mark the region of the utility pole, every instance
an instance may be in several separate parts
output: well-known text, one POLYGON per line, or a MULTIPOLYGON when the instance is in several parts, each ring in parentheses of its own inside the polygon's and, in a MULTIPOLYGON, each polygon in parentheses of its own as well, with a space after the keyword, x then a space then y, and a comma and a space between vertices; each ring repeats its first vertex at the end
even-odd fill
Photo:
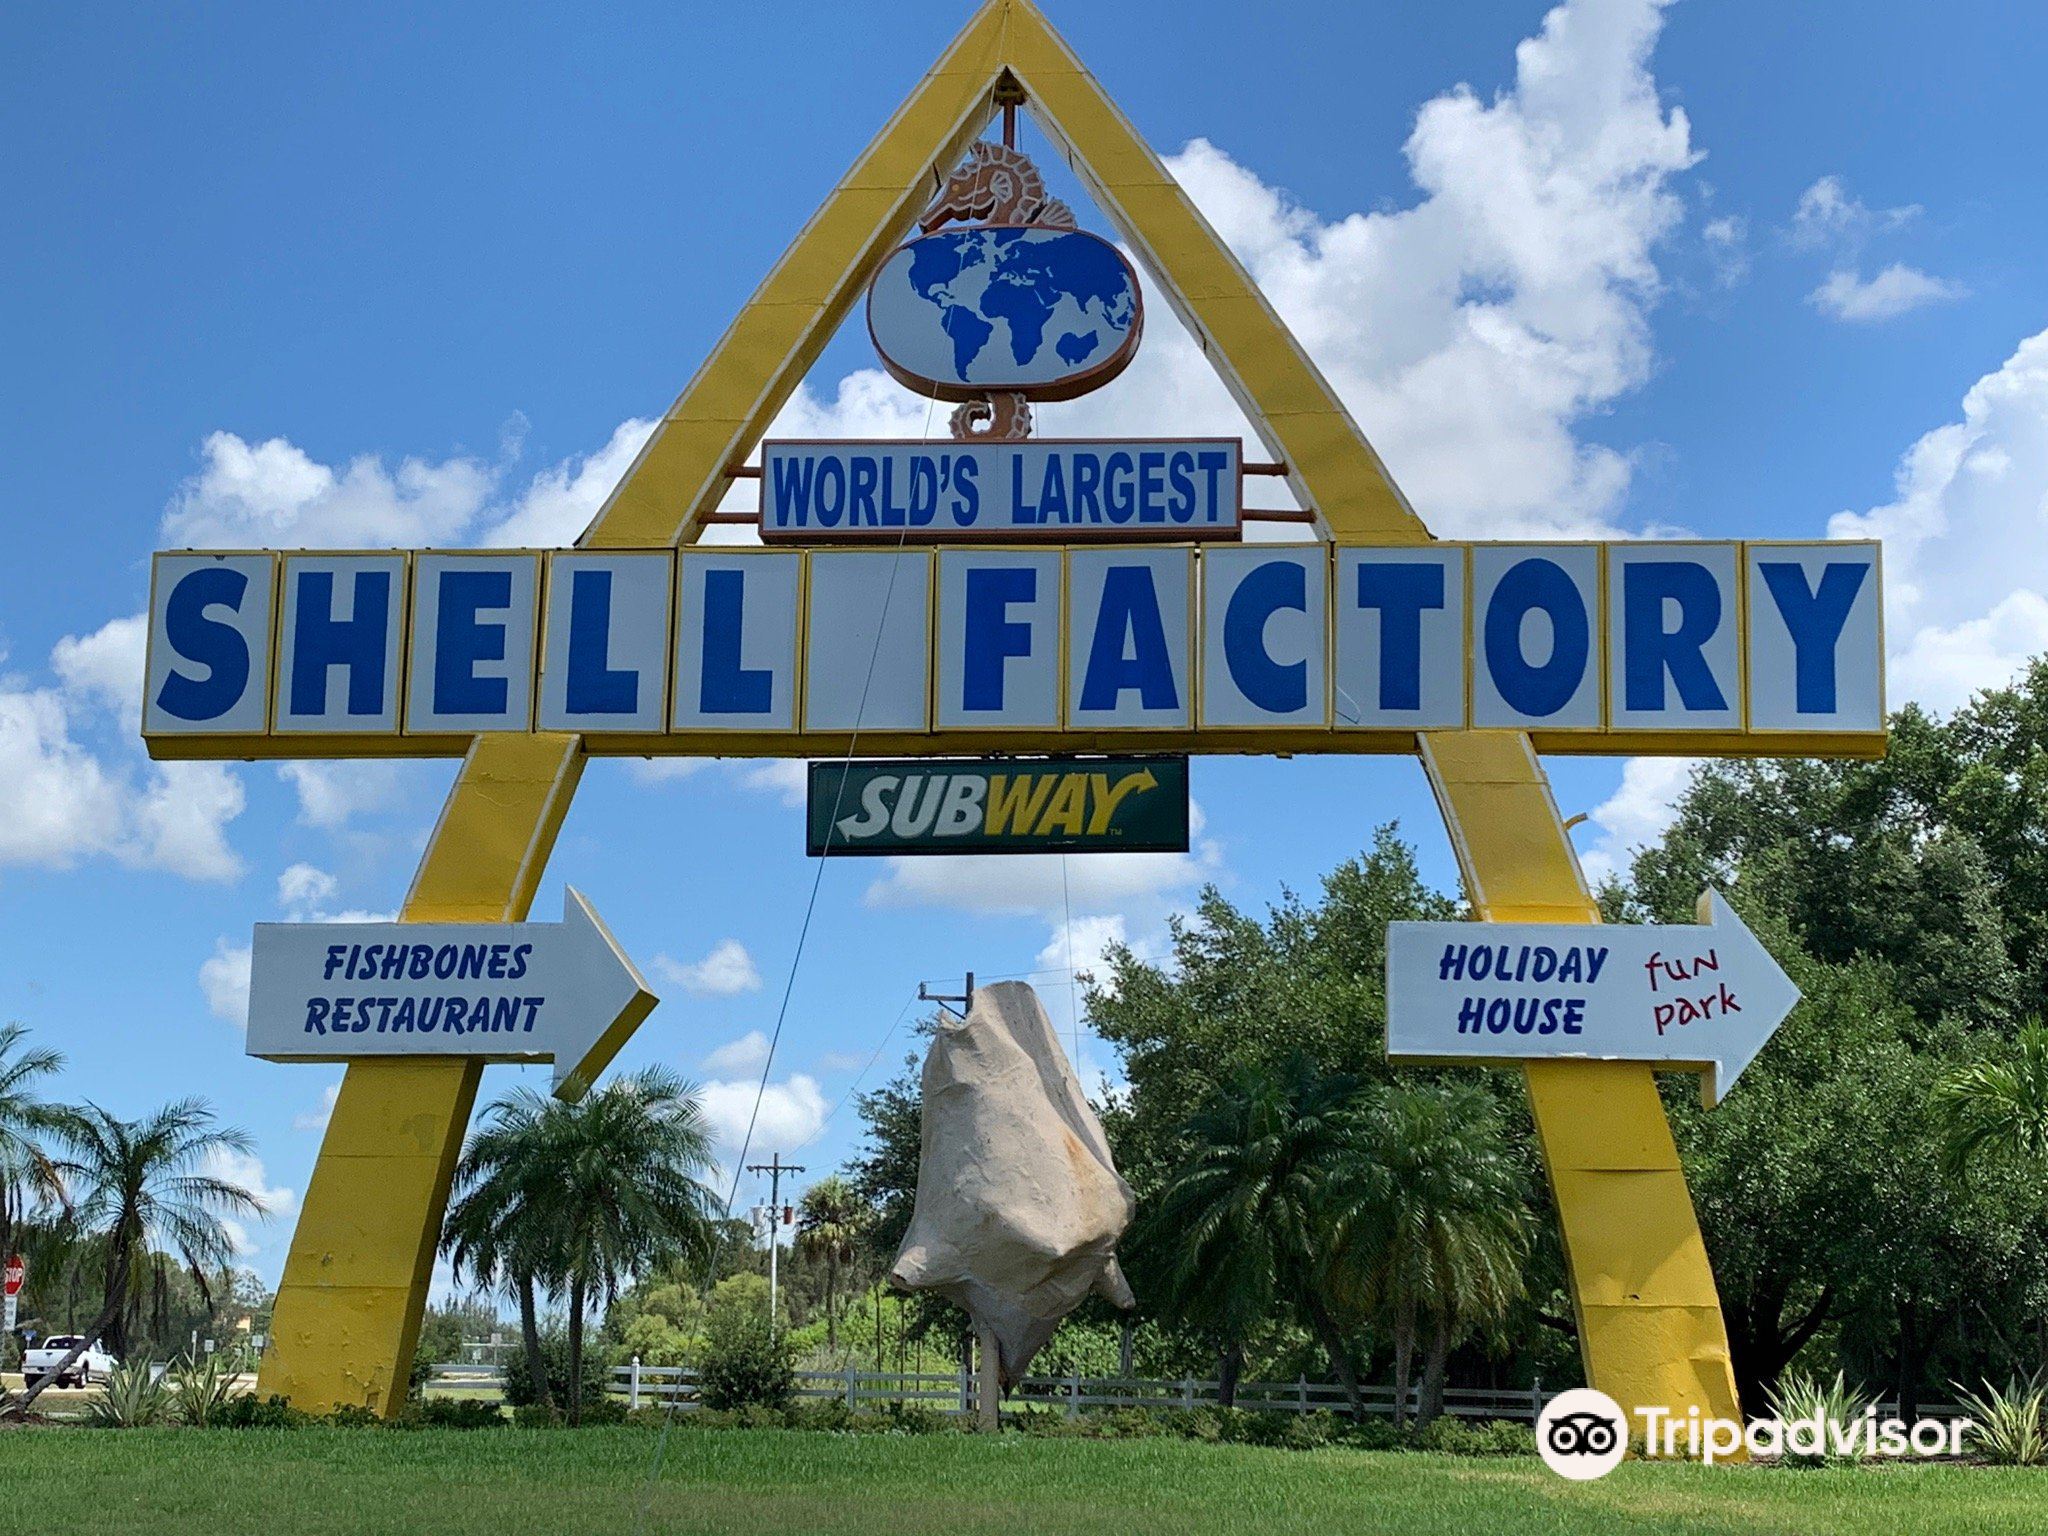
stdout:
POLYGON ((770 1246, 770 1322, 772 1333, 777 1323, 779 1231, 782 1220, 782 1206, 779 1193, 780 1179, 785 1174, 799 1174, 806 1171, 803 1166, 781 1163, 779 1152, 772 1155, 770 1164, 747 1165, 747 1171, 758 1174, 765 1173, 771 1177, 771 1196, 768 1209, 768 1219, 770 1246))

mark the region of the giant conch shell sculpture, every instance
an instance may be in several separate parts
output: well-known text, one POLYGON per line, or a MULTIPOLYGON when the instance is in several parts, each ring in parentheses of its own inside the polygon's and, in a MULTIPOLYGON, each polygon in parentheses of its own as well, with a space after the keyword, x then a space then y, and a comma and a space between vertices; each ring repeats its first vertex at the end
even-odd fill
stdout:
POLYGON ((922 1069, 922 1152, 912 1221, 889 1276, 900 1289, 938 1291, 968 1312, 985 1344, 996 1344, 1001 1389, 1011 1388, 1066 1315, 1093 1291, 1128 1309, 1134 1300, 1113 1252, 1135 1209, 1132 1191, 1115 1170, 1106 1138, 1033 988, 1019 981, 975 989, 965 1018, 940 1025, 922 1069))

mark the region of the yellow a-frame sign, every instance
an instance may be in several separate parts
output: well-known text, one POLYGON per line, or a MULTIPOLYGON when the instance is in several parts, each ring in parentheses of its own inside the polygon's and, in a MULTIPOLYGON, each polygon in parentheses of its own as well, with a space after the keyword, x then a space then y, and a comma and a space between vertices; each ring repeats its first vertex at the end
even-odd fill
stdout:
MULTIPOLYGON (((1019 94, 1218 369, 1325 537, 1342 543, 1421 544, 1431 537, 1342 403, 1193 204, 1029 0, 988 0, 824 202, 706 360, 579 543, 597 549, 691 545, 742 464, 939 181, 996 116, 1000 98, 1019 94)), ((404 1396, 450 1184, 482 1069, 478 1060, 417 1058, 351 1064, 330 1122, 282 1280, 260 1387, 315 1409, 347 1403, 390 1413, 404 1396)), ((1623 1403, 1735 1418, 1736 1398, 1718 1297, 1668 1125, 1647 1065, 1561 1061, 1525 1067, 1536 1125, 1560 1215, 1588 1378, 1623 1403)), ((510 921, 524 918, 586 757, 581 737, 546 731, 476 736, 403 906, 404 921, 510 921)), ((1527 734, 1472 729, 1418 734, 1415 745, 1443 812, 1473 906, 1481 920, 1593 923, 1599 919, 1527 734)), ((624 1042, 610 1037, 580 1067, 586 1085, 624 1042)))

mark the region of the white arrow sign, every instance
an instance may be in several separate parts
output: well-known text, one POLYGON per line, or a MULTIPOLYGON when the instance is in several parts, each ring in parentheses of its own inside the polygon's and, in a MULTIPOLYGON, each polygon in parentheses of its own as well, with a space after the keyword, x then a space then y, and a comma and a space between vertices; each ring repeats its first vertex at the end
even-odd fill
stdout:
POLYGON ((1702 1097, 1710 1107, 1722 1097, 1801 997, 1797 988, 1717 892, 1700 898, 1701 926, 1398 922, 1388 925, 1388 1058, 1425 1061, 1575 1058, 1634 1061, 1703 1068, 1702 1097))
POLYGON ((556 1096, 578 1099, 658 1000, 583 896, 569 889, 563 923, 287 923, 255 925, 246 1048, 250 1054, 272 1060, 336 1061, 388 1055, 466 1056, 493 1061, 553 1060, 556 1096))

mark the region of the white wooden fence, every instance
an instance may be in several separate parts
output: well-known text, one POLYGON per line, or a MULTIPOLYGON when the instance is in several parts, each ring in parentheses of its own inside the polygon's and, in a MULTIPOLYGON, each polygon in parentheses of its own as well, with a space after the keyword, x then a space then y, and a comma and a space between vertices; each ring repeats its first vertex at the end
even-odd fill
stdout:
MULTIPOLYGON (((1094 1378, 1071 1375, 1025 1378, 1006 1401, 1006 1407, 1058 1409, 1071 1416, 1089 1408, 1194 1408, 1219 1402, 1219 1382, 1201 1379, 1094 1378)), ((866 1371, 850 1366, 841 1371, 797 1371, 795 1395, 799 1400, 837 1400, 854 1410, 891 1403, 919 1404, 945 1413, 971 1413, 976 1399, 976 1377, 965 1368, 951 1374, 866 1371)), ((700 1407, 697 1369, 643 1365, 636 1359, 615 1369, 610 1391, 632 1407, 664 1406, 686 1411, 700 1407)), ((1237 1387, 1236 1407, 1265 1412, 1348 1412, 1349 1404, 1343 1385, 1298 1379, 1291 1383, 1241 1381, 1237 1387)), ((1445 1412, 1465 1419, 1534 1421, 1548 1397, 1539 1381, 1530 1389, 1446 1389, 1445 1412)), ((1392 1417, 1395 1395, 1391 1386, 1362 1387, 1363 1408, 1369 1415, 1392 1417)))

